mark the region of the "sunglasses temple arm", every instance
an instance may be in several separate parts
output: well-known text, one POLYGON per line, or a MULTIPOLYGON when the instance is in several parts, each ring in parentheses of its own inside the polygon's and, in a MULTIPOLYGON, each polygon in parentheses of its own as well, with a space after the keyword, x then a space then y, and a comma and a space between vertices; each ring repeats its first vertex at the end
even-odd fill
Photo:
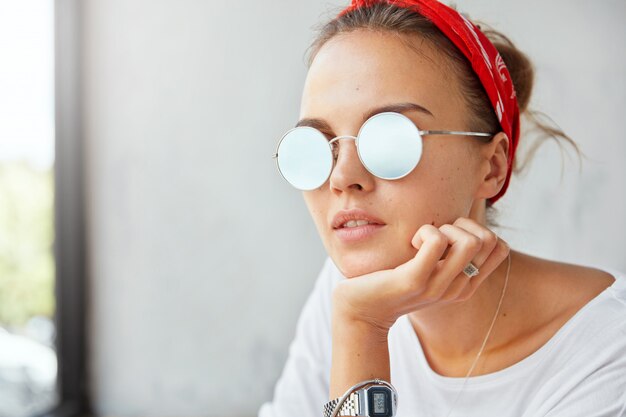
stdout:
POLYGON ((490 137, 494 136, 493 134, 480 132, 474 132, 456 131, 434 130, 422 130, 418 132, 423 136, 426 135, 461 135, 465 136, 486 137, 490 137))

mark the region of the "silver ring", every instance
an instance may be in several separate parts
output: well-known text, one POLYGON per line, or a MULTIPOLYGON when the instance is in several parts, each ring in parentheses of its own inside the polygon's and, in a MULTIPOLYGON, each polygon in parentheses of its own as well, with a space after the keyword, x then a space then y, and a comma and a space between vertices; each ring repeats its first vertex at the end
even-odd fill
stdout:
POLYGON ((463 269, 463 273, 464 273, 470 278, 471 278, 479 274, 479 269, 471 262, 463 269))

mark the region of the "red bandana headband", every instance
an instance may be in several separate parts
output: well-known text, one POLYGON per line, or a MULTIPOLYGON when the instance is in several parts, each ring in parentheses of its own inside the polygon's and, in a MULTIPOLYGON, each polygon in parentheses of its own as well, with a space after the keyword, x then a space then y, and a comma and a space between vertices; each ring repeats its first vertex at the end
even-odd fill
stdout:
MULTIPOLYGON (((499 193, 490 199, 491 204, 495 203, 505 192, 509 184, 515 152, 518 144, 520 126, 518 105, 516 95, 510 74, 496 48, 476 26, 455 10, 435 0, 384 0, 386 3, 413 10, 430 20, 458 49, 470 62, 474 71, 479 78, 488 96, 504 132, 510 140, 507 175, 503 186, 499 193)), ((356 9, 371 6, 383 0, 353 0, 350 5, 339 13, 337 18, 356 9)))

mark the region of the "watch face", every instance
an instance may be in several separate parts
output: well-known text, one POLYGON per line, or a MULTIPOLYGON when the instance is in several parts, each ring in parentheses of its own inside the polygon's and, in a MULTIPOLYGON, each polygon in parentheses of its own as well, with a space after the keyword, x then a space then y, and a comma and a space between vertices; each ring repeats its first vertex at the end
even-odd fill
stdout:
POLYGON ((391 390, 386 387, 372 387, 368 389, 368 402, 369 416, 376 417, 392 417, 391 396, 391 390))

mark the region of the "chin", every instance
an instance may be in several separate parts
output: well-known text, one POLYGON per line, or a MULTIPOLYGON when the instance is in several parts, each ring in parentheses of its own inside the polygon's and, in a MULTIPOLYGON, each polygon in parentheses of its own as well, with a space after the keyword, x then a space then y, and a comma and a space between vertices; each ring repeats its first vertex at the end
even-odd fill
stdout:
POLYGON ((399 257, 397 253, 393 255, 387 251, 382 251, 373 253, 370 251, 365 252, 351 251, 352 252, 335 254, 331 255, 333 261, 344 277, 348 278, 352 278, 378 271, 392 269, 409 260, 415 254, 399 257))

